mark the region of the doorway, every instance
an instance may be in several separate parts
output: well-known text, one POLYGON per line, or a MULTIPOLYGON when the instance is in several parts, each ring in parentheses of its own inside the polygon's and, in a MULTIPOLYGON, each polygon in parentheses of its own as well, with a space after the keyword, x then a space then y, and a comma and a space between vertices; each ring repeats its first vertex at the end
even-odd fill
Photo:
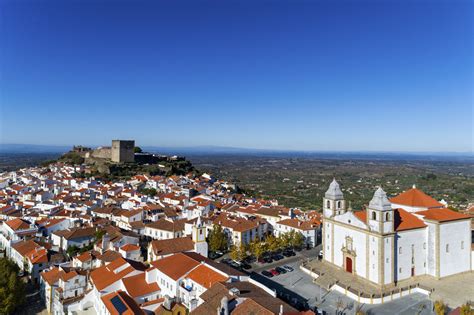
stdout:
POLYGON ((350 257, 346 257, 346 271, 350 273, 352 273, 352 259, 350 257))

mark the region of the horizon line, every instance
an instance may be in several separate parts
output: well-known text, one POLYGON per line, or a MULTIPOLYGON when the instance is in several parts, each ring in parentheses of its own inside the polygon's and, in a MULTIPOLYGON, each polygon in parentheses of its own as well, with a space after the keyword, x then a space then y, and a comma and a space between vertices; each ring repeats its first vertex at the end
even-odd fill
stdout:
MULTIPOLYGON (((183 150, 188 149, 211 149, 253 151, 278 152, 310 153, 374 153, 382 154, 386 153, 393 154, 457 154, 474 155, 474 151, 426 151, 392 150, 371 150, 367 149, 353 150, 334 149, 330 150, 318 149, 276 149, 262 148, 240 147, 229 146, 209 145, 184 146, 150 145, 138 145, 143 148, 170 149, 179 149, 183 150)), ((19 143, 0 143, 0 148, 3 146, 25 146, 48 147, 54 147, 58 148, 65 147, 72 147, 76 145, 68 144, 41 144, 19 143)), ((108 146, 106 145, 82 145, 84 146, 93 148, 95 147, 108 146)))

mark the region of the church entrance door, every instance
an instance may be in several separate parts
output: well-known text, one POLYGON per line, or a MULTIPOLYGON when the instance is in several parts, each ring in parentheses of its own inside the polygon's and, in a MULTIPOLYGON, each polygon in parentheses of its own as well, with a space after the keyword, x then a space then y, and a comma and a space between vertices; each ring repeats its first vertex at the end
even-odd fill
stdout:
POLYGON ((352 273, 352 259, 350 257, 346 257, 346 271, 350 273, 352 273))

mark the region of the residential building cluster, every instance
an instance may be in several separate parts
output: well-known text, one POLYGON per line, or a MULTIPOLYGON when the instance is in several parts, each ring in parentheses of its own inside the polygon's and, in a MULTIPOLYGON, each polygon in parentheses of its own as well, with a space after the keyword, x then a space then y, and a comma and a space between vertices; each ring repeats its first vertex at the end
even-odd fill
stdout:
POLYGON ((292 231, 302 233, 306 247, 316 246, 320 240, 321 215, 315 211, 305 212, 280 206, 277 201, 256 199, 236 192, 235 186, 207 175, 158 176, 136 175, 128 180, 108 182, 77 176, 84 173, 86 166, 72 166, 62 163, 55 163, 45 167, 33 167, 0 174, 0 250, 18 265, 21 271, 19 275, 40 286, 40 292, 50 314, 62 314, 92 310, 98 314, 122 314, 127 312, 137 314, 246 314, 299 314, 297 310, 278 298, 274 292, 252 279, 246 274, 208 258, 208 244, 206 238, 216 225, 221 226, 227 238, 228 246, 247 244, 271 234, 277 236, 292 231))

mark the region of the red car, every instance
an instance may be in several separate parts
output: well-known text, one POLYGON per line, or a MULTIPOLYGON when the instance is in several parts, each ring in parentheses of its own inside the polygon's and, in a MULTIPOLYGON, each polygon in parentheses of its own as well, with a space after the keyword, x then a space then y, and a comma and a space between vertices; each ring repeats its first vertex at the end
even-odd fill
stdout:
POLYGON ((268 271, 274 276, 278 276, 280 274, 276 269, 272 269, 268 271))

